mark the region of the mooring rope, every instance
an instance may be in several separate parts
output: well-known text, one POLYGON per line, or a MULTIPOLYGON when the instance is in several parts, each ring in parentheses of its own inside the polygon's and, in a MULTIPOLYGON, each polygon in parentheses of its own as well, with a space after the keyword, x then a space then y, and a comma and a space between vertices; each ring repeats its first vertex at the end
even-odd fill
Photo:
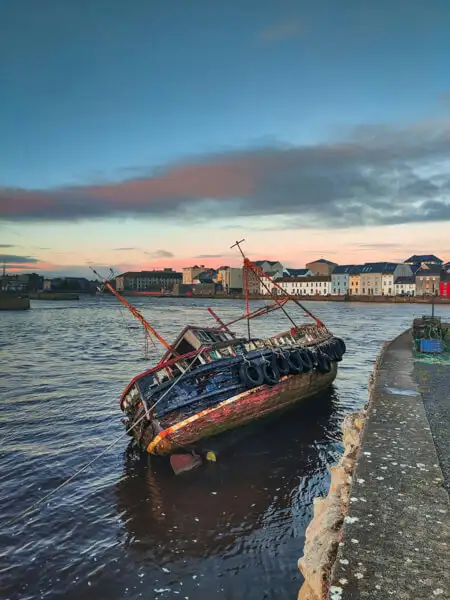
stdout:
MULTIPOLYGON (((120 441, 127 434, 147 416, 145 412, 136 422, 122 433, 96 456, 59 485, 27 508, 19 513, 11 519, 4 523, 2 527, 6 527, 12 524, 46 501, 56 493, 68 484, 98 460, 120 441)), ((159 403, 188 372, 197 358, 195 356, 189 365, 155 403, 151 406, 150 411, 159 403)))

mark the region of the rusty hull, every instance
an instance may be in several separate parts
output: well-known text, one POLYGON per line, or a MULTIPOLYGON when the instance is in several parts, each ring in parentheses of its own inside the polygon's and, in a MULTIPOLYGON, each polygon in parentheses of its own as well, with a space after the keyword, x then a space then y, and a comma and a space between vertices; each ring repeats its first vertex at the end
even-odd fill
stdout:
POLYGON ((204 410, 162 431, 148 444, 147 451, 152 454, 161 455, 167 455, 179 449, 194 446, 200 440, 246 424, 257 419, 286 408, 303 400, 329 387, 336 377, 337 371, 337 363, 333 361, 331 372, 323 374, 314 369, 310 372, 297 375, 290 375, 282 377, 279 383, 273 386, 265 385, 243 392, 210 408, 204 410))

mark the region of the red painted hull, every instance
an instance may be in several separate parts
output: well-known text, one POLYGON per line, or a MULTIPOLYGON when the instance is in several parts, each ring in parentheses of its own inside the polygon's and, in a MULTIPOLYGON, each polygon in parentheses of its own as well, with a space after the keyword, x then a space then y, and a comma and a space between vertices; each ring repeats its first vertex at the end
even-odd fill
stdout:
POLYGON ((284 376, 275 386, 263 385, 239 394, 212 407, 198 413, 160 432, 150 443, 147 448, 147 452, 158 455, 165 455, 190 446, 195 446, 200 440, 246 424, 259 418, 284 409, 305 399, 329 387, 337 375, 337 363, 333 361, 331 372, 323 374, 315 370, 305 374, 284 376))

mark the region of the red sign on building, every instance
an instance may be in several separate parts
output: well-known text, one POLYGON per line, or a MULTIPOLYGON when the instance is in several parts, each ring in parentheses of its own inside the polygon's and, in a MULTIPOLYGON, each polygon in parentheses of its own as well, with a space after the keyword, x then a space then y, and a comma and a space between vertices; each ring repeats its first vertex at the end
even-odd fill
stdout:
POLYGON ((447 278, 447 280, 441 281, 440 284, 440 296, 443 297, 450 297, 450 278, 447 278))

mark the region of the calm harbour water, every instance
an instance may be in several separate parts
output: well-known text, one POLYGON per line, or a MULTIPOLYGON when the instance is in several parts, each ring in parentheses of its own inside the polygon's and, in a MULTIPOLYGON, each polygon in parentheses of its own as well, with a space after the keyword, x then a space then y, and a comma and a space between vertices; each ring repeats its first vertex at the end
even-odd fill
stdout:
MULTIPOLYGON (((89 298, 74 302, 33 302, 31 311, 0 314, 0 599, 117 599, 121 598, 213 600, 246 598, 250 600, 295 598, 302 579, 296 565, 303 548, 305 529, 311 517, 313 497, 327 491, 330 465, 336 462, 342 449, 340 428, 344 414, 361 406, 367 400, 367 381, 382 342, 398 334, 411 324, 412 318, 431 311, 427 305, 306 303, 348 346, 334 387, 313 404, 303 406, 272 420, 245 428, 226 438, 228 447, 219 447, 218 461, 176 478, 166 460, 140 458, 127 451, 128 437, 121 439, 107 454, 39 508, 16 523, 5 526, 6 521, 60 484, 123 432, 118 401, 123 388, 134 375, 150 366, 161 352, 153 347, 146 358, 142 328, 111 298, 89 298)), ((185 323, 212 323, 206 307, 211 306, 227 320, 242 312, 241 302, 227 301, 140 298, 135 304, 169 341, 185 323)), ((289 326, 282 314, 274 313, 254 323, 254 333, 265 337, 289 326)), ((450 306, 442 306, 435 311, 450 320, 450 306)))

